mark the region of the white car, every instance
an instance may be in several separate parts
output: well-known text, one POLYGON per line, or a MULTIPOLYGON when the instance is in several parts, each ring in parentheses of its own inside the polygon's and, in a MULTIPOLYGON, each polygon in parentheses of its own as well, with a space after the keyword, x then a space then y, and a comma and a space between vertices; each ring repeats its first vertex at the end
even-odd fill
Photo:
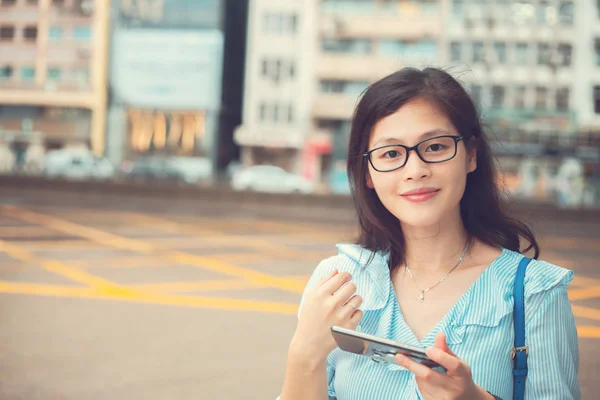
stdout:
POLYGON ((50 151, 45 155, 44 162, 44 174, 50 177, 62 177, 75 180, 88 179, 107 179, 112 177, 115 171, 113 165, 105 158, 97 158, 88 149, 82 149, 77 148, 73 149, 63 149, 50 151))
POLYGON ((289 173, 279 167, 270 165, 260 165, 246 168, 236 171, 232 178, 232 188, 235 190, 250 190, 273 193, 312 193, 314 184, 301 176, 289 173))

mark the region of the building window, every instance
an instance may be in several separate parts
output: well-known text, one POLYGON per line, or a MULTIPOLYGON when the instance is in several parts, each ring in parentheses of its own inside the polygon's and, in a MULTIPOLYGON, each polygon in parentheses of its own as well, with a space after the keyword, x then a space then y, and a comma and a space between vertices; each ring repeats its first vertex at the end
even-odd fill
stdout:
POLYGON ((452 3, 452 15, 454 20, 458 21, 462 21, 464 17, 465 13, 464 8, 464 1, 462 0, 453 0, 452 3))
POLYGON ((259 120, 261 121, 265 121, 266 119, 266 105, 265 103, 261 103, 259 106, 259 120))
POLYGON ((473 42, 473 48, 472 59, 474 63, 482 62, 485 61, 484 46, 483 42, 479 41, 475 41, 477 42, 473 42))
POLYGON ((296 33, 298 29, 298 16, 295 14, 291 14, 289 17, 289 28, 291 33, 296 33))
POLYGON ((437 45, 435 41, 431 40, 425 40, 411 41, 391 39, 383 39, 380 44, 380 49, 381 54, 389 56, 396 56, 408 58, 432 58, 436 56, 437 50, 437 45))
POLYGON ((596 66, 600 66, 600 38, 595 38, 594 46, 595 48, 595 62, 596 66))
POLYGON ((273 107, 273 121, 278 123, 280 115, 280 106, 277 104, 276 103, 273 107))
POLYGON ((595 85, 597 86, 594 86, 593 94, 594 104, 594 111, 596 114, 600 114, 600 85, 595 85))
POLYGON ((280 80, 281 82, 282 74, 282 61, 279 59, 278 58, 275 62, 274 74, 272 78, 275 83, 275 84, 279 84, 280 80))
POLYGON ((340 53, 363 54, 367 54, 371 53, 372 49, 372 41, 368 39, 333 39, 327 38, 322 40, 321 45, 323 51, 328 52, 340 53))
POLYGON ((501 108, 504 106, 505 96, 505 88, 502 86, 495 85, 493 86, 492 87, 492 107, 495 108, 501 108))
POLYGON ((556 110, 559 111, 568 111, 569 107, 569 88, 558 88, 556 91, 555 97, 556 103, 556 110))
POLYGON ((539 110, 545 110, 547 107, 548 88, 541 86, 537 86, 535 89, 535 108, 539 110))
POLYGON ((263 59, 261 63, 261 74, 263 77, 267 77, 269 72, 269 64, 268 60, 264 59, 263 59))
POLYGON ((551 60, 551 56, 550 47, 548 43, 538 43, 538 56, 537 61, 538 65, 549 65, 551 60))
POLYGON ((290 104, 287 109, 288 113, 287 114, 287 119, 288 123, 292 123, 294 120, 294 109, 292 104, 290 104))
POLYGON ((450 46, 451 60, 453 62, 459 62, 461 61, 461 57, 462 45, 460 42, 452 42, 450 46))
POLYGON ((7 80, 11 78, 13 74, 13 67, 11 66, 2 66, 4 67, 0 67, 0 80, 7 80))
POLYGON ((514 89, 513 103, 515 108, 517 109, 521 109, 525 108, 526 102, 526 87, 523 85, 517 85, 514 89))
POLYGON ((482 87, 481 85, 477 85, 473 84, 475 85, 471 85, 471 96, 476 106, 481 106, 482 98, 482 87))
POLYGON ((528 65, 528 58, 529 48, 527 43, 517 43, 516 48, 515 57, 515 61, 517 65, 528 65))
POLYGON ((28 26, 27 28, 26 26, 23 32, 24 38, 30 41, 35 41, 37 38, 37 33, 38 31, 36 26, 28 26))
POLYGON ((543 0, 537 5, 536 10, 536 20, 537 24, 542 25, 547 25, 550 21, 551 15, 550 13, 554 10, 551 10, 547 1, 543 0))
POLYGON ((60 80, 62 73, 62 71, 58 68, 49 68, 48 71, 47 76, 48 80, 55 81, 56 81, 60 80))
POLYGON ((559 3, 558 18, 561 25, 569 26, 573 24, 574 10, 574 5, 572 1, 563 1, 559 3))
POLYGON ((0 27, 0 40, 11 40, 14 38, 15 34, 15 26, 4 25, 0 27))
POLYGON ((35 69, 32 67, 24 67, 22 68, 21 69, 21 78, 24 80, 29 80, 34 78, 35 76, 35 69))
POLYGON ((572 52, 572 45, 564 43, 558 44, 559 64, 562 66, 570 66, 571 64, 572 52))
POLYGON ((91 39, 92 34, 91 31, 91 27, 87 26, 81 26, 73 28, 72 35, 74 39, 86 40, 91 39))
POLYGON ((504 42, 495 42, 494 45, 494 50, 496 58, 496 62, 500 63, 501 64, 505 64, 507 59, 507 50, 506 43, 504 42))
POLYGON ((332 93, 356 96, 360 95, 369 85, 369 83, 365 81, 354 81, 332 80, 322 80, 321 83, 321 92, 326 93, 332 93))
POLYGON ((12 6, 16 4, 16 0, 1 0, 0 3, 0 7, 11 6, 12 6))
POLYGON ((263 20, 262 24, 263 32, 280 34, 283 33, 296 33, 298 29, 298 16, 295 14, 290 14, 276 13, 266 12, 263 16, 263 20))
POLYGON ((71 77, 76 81, 80 83, 88 83, 90 80, 90 72, 88 68, 76 68, 71 71, 71 77))
POLYGON ((53 26, 49 28, 49 38, 52 39, 59 39, 63 37, 64 33, 62 28, 61 27, 53 26))
POLYGON ((295 76, 296 70, 295 66, 295 62, 291 61, 289 64, 289 75, 292 80, 295 76))
POLYGON ((52 4, 59 6, 65 5, 64 4, 65 0, 52 0, 52 4))

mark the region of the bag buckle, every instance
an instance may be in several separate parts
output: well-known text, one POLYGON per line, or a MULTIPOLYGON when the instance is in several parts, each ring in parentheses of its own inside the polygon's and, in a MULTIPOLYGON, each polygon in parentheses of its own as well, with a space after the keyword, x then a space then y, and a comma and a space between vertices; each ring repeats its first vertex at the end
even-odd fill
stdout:
POLYGON ((511 352, 511 359, 513 359, 516 357, 516 353, 518 352, 525 351, 526 356, 528 356, 528 347, 526 344, 525 346, 513 348, 511 352))

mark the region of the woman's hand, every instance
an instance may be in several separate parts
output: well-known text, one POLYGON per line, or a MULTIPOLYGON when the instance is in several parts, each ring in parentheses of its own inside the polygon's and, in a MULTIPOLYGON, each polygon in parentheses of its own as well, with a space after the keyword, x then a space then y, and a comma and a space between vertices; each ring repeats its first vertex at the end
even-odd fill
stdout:
POLYGON ((467 399, 471 400, 482 399, 486 399, 493 400, 493 396, 488 393, 473 382, 470 367, 453 353, 447 345, 445 335, 441 332, 436 335, 433 347, 427 349, 426 352, 428 357, 446 369, 446 374, 439 373, 405 356, 398 354, 395 359, 400 364, 415 374, 417 384, 422 395, 427 400, 450 400, 467 399))
POLYGON ((358 309, 362 302, 362 298, 356 294, 356 284, 349 282, 352 276, 346 272, 339 273, 335 269, 327 276, 320 279, 315 286, 305 294, 302 307, 299 315, 297 328, 291 343, 289 356, 303 360, 311 365, 317 366, 325 362, 328 354, 337 347, 329 328, 335 325, 353 329, 357 327, 363 315, 362 311, 358 309))

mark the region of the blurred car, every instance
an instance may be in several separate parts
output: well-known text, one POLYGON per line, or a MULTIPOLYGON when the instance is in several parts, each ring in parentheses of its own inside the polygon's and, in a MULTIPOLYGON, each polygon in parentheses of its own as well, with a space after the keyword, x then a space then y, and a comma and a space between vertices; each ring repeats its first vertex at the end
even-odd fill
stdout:
POLYGON ((331 171, 329 176, 329 180, 330 188, 331 192, 335 194, 344 194, 342 195, 350 194, 351 190, 349 181, 348 176, 345 170, 341 171, 331 171))
POLYGON ((234 190, 250 190, 273 193, 311 193, 314 188, 313 183, 300 176, 289 173, 280 167, 269 165, 260 165, 246 168, 236 171, 232 178, 231 185, 234 190))
POLYGON ((53 150, 46 153, 43 164, 43 171, 46 176, 53 177, 59 177, 78 180, 85 179, 109 179, 114 175, 115 170, 111 162, 107 159, 103 157, 96 157, 90 150, 76 148, 70 149, 65 149, 53 150))
POLYGON ((143 156, 133 160, 126 160, 121 165, 120 172, 122 177, 127 180, 148 181, 178 181, 190 184, 194 184, 204 180, 211 180, 213 170, 211 160, 207 158, 195 157, 175 157, 153 156, 143 156))

